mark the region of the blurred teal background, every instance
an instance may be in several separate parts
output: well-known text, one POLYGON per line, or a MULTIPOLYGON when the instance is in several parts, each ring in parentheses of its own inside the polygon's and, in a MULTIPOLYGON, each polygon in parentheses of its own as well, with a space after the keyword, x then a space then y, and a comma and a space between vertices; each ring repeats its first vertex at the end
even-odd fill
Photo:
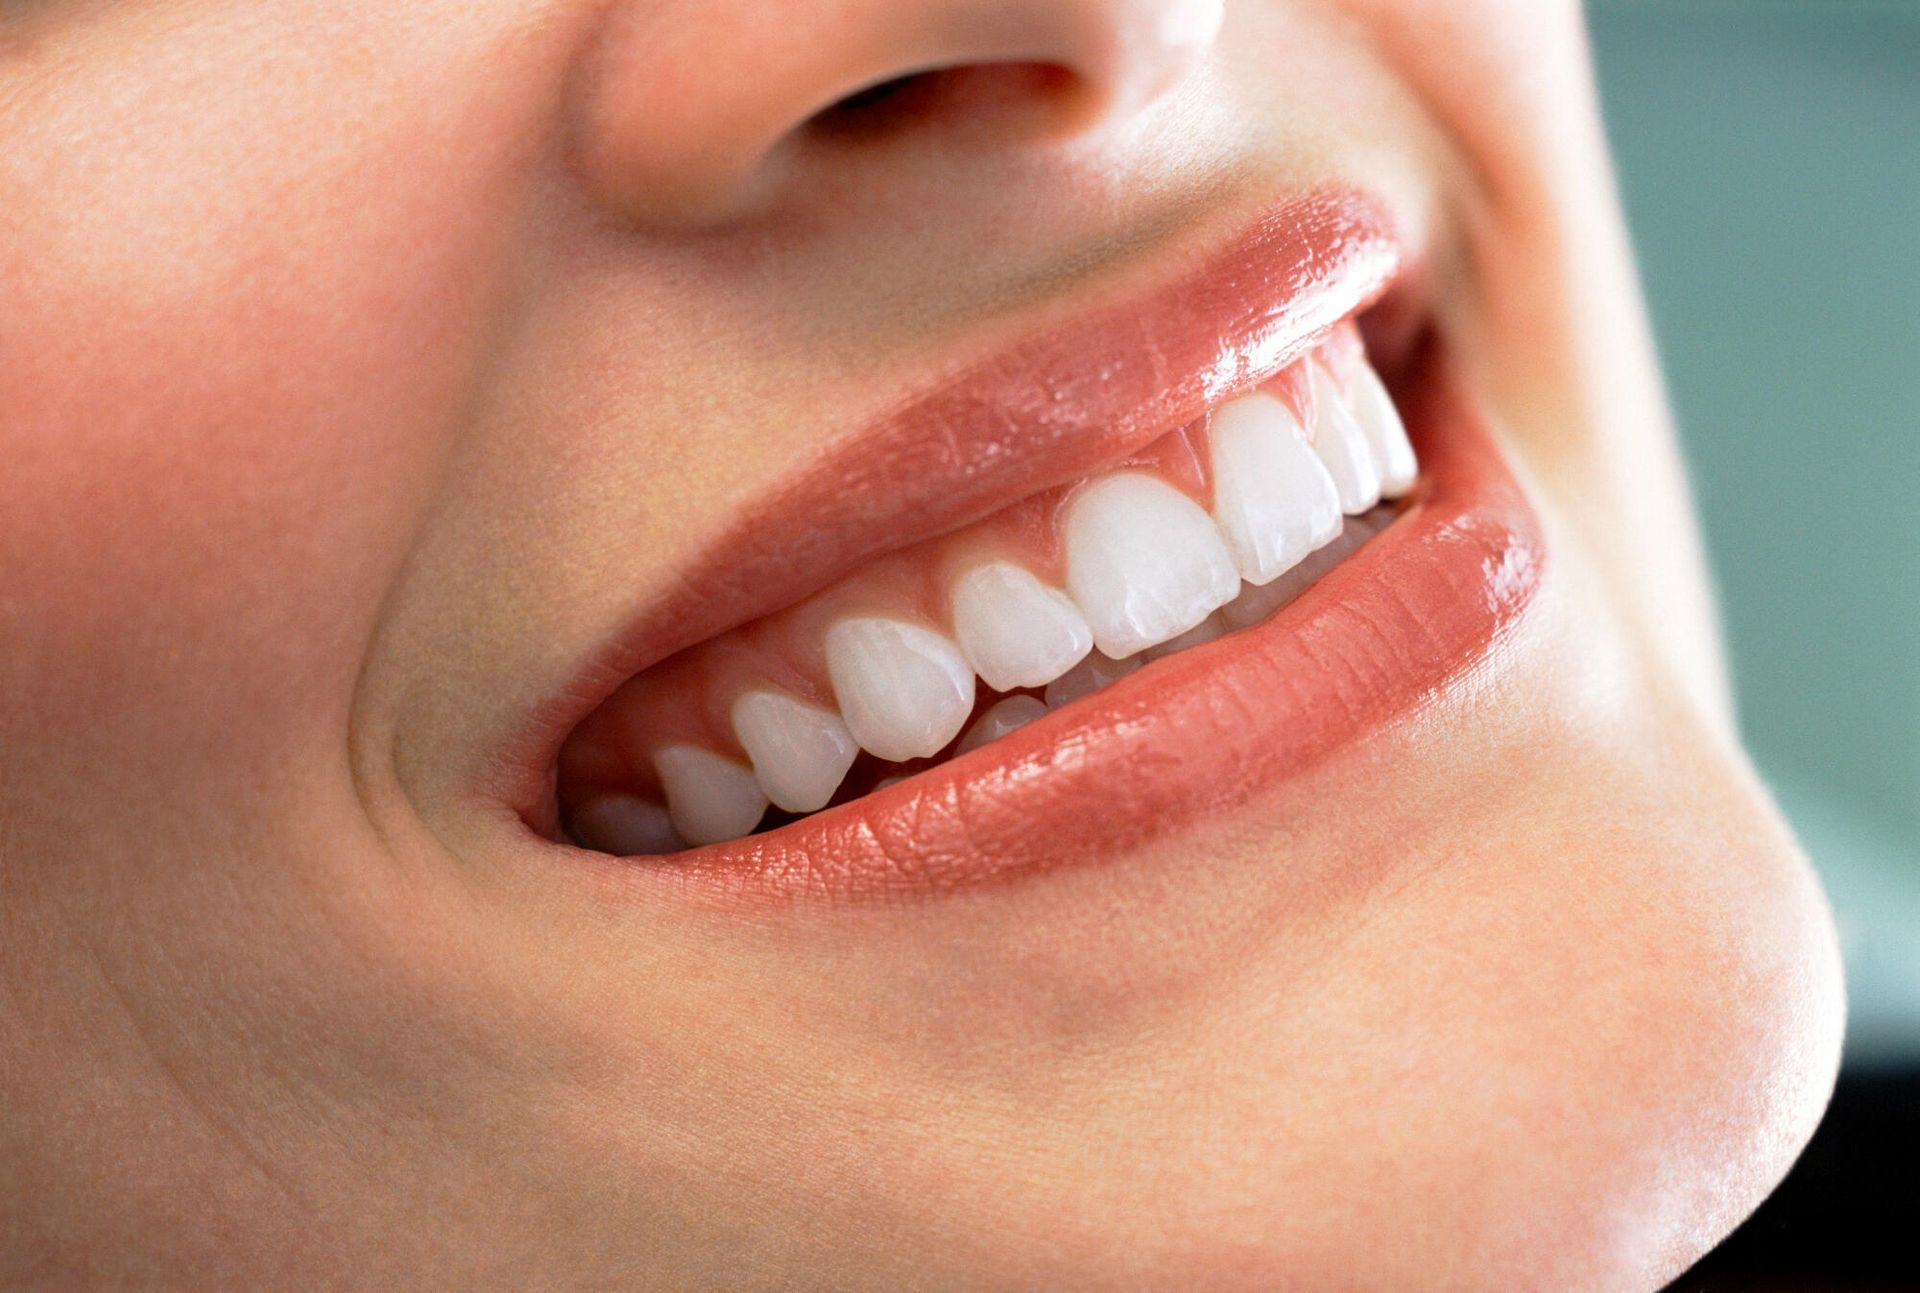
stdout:
POLYGON ((1854 1069, 1920 1062, 1920 3, 1775 0, 1596 0, 1589 8, 1610 133, 1720 592, 1748 743, 1828 883, 1847 949, 1852 1007, 1847 1060, 1854 1069))

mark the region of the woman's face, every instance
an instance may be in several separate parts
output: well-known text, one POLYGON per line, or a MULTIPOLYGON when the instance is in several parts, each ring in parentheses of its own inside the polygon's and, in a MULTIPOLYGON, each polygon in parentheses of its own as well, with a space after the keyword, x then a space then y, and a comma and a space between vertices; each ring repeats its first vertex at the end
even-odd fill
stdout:
POLYGON ((1 1275, 14 1278, 317 1277, 740 1287, 1621 1287, 1659 1283, 1731 1226, 1784 1171, 1822 1106, 1838 1047, 1839 973, 1822 899, 1733 740, 1697 546, 1607 173, 1575 5, 1524 0, 680 0, 0 0, 0 813, 1 1275), (853 739, 879 754, 947 688, 956 723, 993 693, 972 668, 1007 622, 1011 654, 1160 634, 1222 566, 1236 596, 1266 573, 1226 505, 1224 427, 1257 404, 1298 508, 1361 512, 1330 446, 1333 399, 1390 459, 1391 435, 1357 365, 1360 336, 1411 428, 1420 478, 1361 525, 1393 524, 1272 617, 1129 674, 988 746, 854 798, 896 771, 863 754, 832 805, 696 851, 615 858, 748 829, 762 802, 735 704, 749 681, 784 702, 796 802, 853 739), (953 673, 961 581, 993 558, 1000 587, 953 673))

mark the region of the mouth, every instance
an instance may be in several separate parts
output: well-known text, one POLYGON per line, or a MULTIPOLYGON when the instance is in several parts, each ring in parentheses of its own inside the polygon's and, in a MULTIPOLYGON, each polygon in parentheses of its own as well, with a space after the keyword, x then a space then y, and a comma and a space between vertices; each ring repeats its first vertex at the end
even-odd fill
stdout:
POLYGON ((1404 715, 1495 652, 1539 585, 1539 528, 1408 293, 1394 290, 1407 254, 1368 199, 1336 193, 1302 199, 1277 212, 1187 277, 969 371, 832 451, 749 513, 675 597, 647 609, 541 720, 544 776, 520 815, 567 852, 737 894, 855 896, 951 889, 1113 854, 1230 808, 1404 715))

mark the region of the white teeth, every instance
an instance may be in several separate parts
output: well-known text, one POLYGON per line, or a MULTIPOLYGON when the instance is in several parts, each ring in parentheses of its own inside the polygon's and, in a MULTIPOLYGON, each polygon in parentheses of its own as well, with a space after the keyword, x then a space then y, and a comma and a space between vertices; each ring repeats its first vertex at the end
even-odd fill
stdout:
POLYGON ((1292 412, 1274 396, 1258 394, 1228 401, 1211 417, 1209 431, 1214 489, 1213 516, 1230 547, 1242 578, 1252 584, 1265 584, 1339 532, 1342 508, 1335 483, 1301 430, 1292 412))
POLYGON ((734 732, 750 758, 760 786, 772 803, 789 812, 811 812, 827 804, 859 752, 856 742, 839 715, 768 689, 742 692, 731 709, 734 732))
POLYGON ((832 686, 846 725, 860 745, 882 759, 901 762, 936 754, 957 735, 971 711, 974 697, 974 673, 956 646, 943 635, 918 625, 882 617, 854 617, 837 620, 825 634, 825 657, 832 686))
POLYGON ((1092 647, 1092 633, 1084 617, 1066 594, 1043 583, 1029 571, 1013 562, 995 561, 976 566, 960 578, 953 594, 954 630, 963 653, 986 685, 1000 691, 1042 685, 1054 679, 1083 658, 1092 647))
POLYGON ((1364 433, 1331 377, 1316 359, 1308 362, 1315 434, 1313 448, 1336 486, 1342 511, 1353 516, 1375 505, 1380 497, 1380 472, 1364 433))
POLYGON ((1218 638, 1229 632, 1230 628, 1222 617, 1222 612, 1216 612, 1193 628, 1167 641, 1141 651, 1139 658, 1151 662, 1218 638))
POLYGON ((986 710, 967 731, 956 747, 955 754, 963 754, 997 739, 1047 714, 1049 707, 1039 699, 1030 695, 1014 695, 1001 700, 986 710))
POLYGON ((1384 385, 1371 364, 1362 359, 1357 367, 1353 383, 1353 401, 1356 420, 1362 429, 1380 471, 1382 497, 1399 498, 1412 487, 1418 475, 1418 463, 1400 415, 1384 385))
POLYGON ((1067 673, 1047 685, 1044 692, 1044 701, 1049 708, 1056 708, 1097 691, 1143 666, 1145 660, 1137 656, 1124 660, 1114 660, 1096 650, 1067 673))
POLYGON ((709 844, 743 837, 754 830, 764 813, 768 802, 750 768, 698 746, 680 744, 662 747, 654 752, 653 762, 665 793, 670 821, 679 835, 692 844, 709 844))
POLYGON ((1091 626, 1096 646, 1117 660, 1188 630, 1237 593, 1240 582, 1232 557, 1210 517, 1186 495, 1153 475, 1122 471, 1091 482, 1071 497, 1064 525, 1068 590, 1091 626))
POLYGON ((631 795, 613 793, 593 797, 569 814, 570 831, 583 846, 619 856, 649 855, 676 852, 686 847, 686 842, 672 826, 666 809, 657 804, 631 795))
MULTIPOLYGON (((1116 470, 1080 484, 1052 514, 1045 499, 1032 500, 1038 513, 1055 516, 1066 589, 1051 586, 1020 560, 991 556, 964 537, 926 554, 930 569, 945 568, 961 550, 974 554, 947 591, 952 636, 925 625, 919 600, 901 619, 886 613, 889 583, 849 586, 834 604, 866 611, 829 620, 820 646, 834 704, 813 704, 768 684, 735 695, 728 713, 735 738, 751 764, 683 741, 653 749, 661 795, 595 794, 566 814, 567 832, 582 845, 622 856, 652 855, 744 837, 758 828, 770 803, 789 813, 812 813, 832 802, 862 749, 892 764, 972 751, 1165 657, 1263 621, 1331 570, 1394 518, 1379 502, 1412 490, 1420 468, 1402 419, 1377 371, 1361 356, 1344 385, 1332 373, 1329 348, 1303 360, 1308 427, 1287 400, 1258 391, 1223 402, 1205 423, 1212 487, 1211 513, 1180 488, 1143 466, 1116 470), (977 677, 1001 697, 971 723, 977 677)), ((704 693, 682 700, 667 689, 655 698, 702 716, 716 697, 704 693)), ((647 733, 686 732, 685 722, 645 722, 630 738, 648 745, 647 733)), ((804 652, 781 667, 817 668, 819 659, 804 652)), ((889 774, 873 786, 883 790, 905 778, 889 774)), ((1042 551, 1034 560, 1049 571, 1054 553, 1042 551)), ((818 609, 795 624, 819 624, 818 609)))

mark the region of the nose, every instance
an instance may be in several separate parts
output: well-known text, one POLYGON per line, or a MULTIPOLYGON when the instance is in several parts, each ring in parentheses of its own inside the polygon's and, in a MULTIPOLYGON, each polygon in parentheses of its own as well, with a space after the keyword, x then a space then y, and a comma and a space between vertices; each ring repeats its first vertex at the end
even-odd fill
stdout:
POLYGON ((1224 0, 619 0, 606 13, 579 83, 572 151, 576 168, 598 200, 635 222, 685 228, 736 219, 777 198, 814 133, 876 112, 892 122, 886 131, 865 133, 872 147, 878 134, 936 137, 940 128, 963 124, 976 139, 983 130, 1021 146, 1097 131, 1140 112, 1185 78, 1209 50, 1220 28, 1224 0))

